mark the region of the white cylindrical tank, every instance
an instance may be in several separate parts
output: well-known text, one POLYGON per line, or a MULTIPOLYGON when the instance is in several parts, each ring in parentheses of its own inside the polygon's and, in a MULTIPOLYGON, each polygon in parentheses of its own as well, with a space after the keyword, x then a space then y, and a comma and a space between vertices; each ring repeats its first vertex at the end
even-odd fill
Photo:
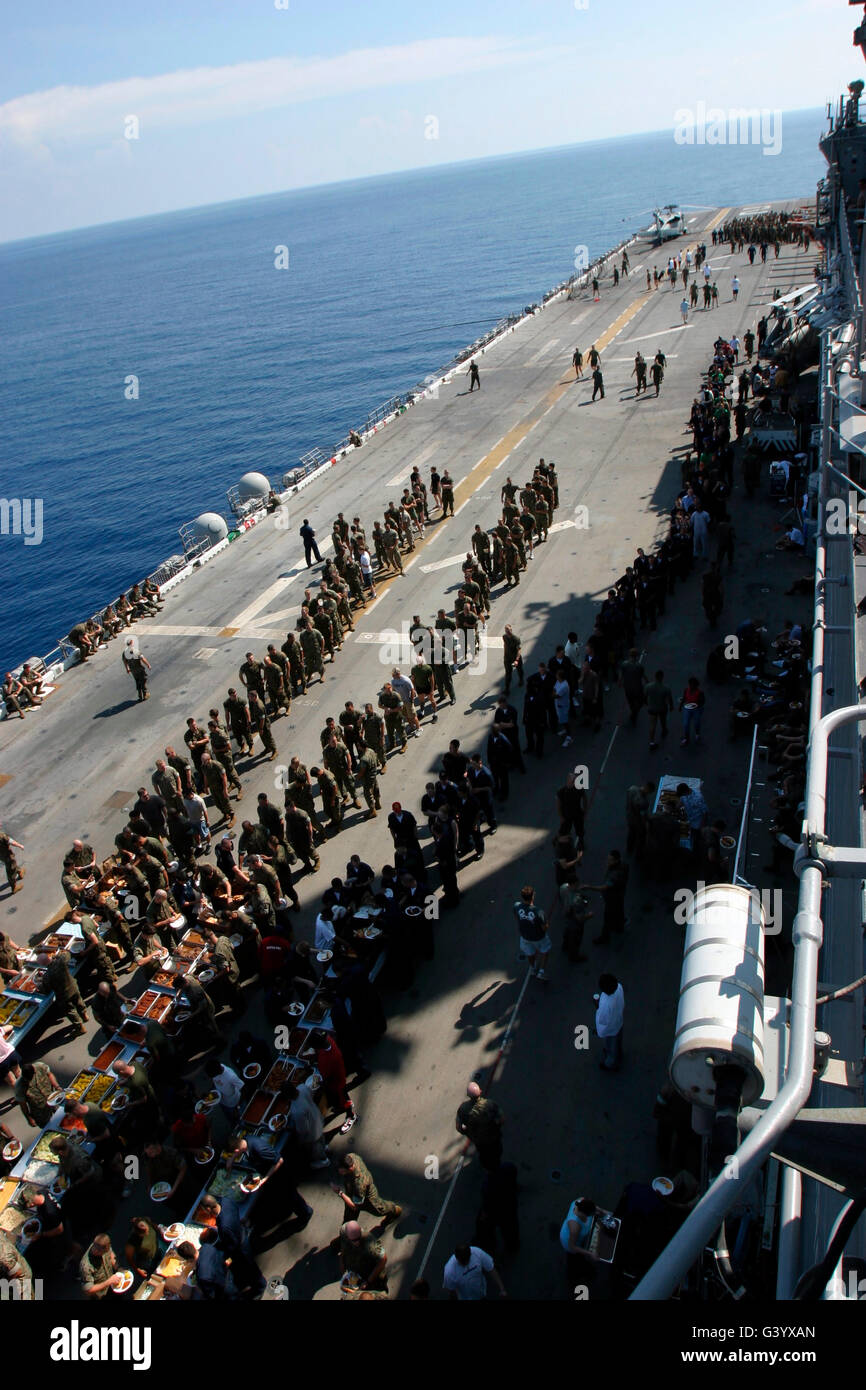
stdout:
POLYGON ((196 539, 203 540, 209 540, 211 544, 216 544, 228 535, 228 526, 224 518, 219 514, 211 512, 198 515, 189 525, 189 529, 196 539))
POLYGON ((237 493, 242 500, 252 500, 257 499, 266 500, 270 491, 270 482, 264 475, 258 472, 251 471, 243 475, 238 484, 237 493))
POLYGON ((700 888, 694 896, 687 923, 675 1039, 670 1068, 671 1081, 689 1103, 713 1107, 715 1100, 713 1066, 724 1062, 741 1066, 746 1075, 742 1104, 749 1105, 763 1093, 764 1075, 763 1006, 764 1000, 764 916, 758 892, 726 883, 700 888))

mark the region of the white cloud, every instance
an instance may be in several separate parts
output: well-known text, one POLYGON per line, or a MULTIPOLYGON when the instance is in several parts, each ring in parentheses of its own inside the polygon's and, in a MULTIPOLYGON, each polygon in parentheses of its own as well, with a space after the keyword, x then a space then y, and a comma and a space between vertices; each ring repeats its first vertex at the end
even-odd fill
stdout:
POLYGON ((356 50, 333 58, 300 59, 283 57, 216 68, 189 69, 148 78, 131 78, 89 87, 62 86, 16 98, 0 105, 0 140, 26 145, 45 140, 62 143, 115 135, 127 115, 134 114, 140 119, 142 138, 149 128, 178 127, 272 110, 291 104, 332 96, 457 76, 537 61, 549 56, 548 52, 505 37, 429 39, 398 46, 356 50))

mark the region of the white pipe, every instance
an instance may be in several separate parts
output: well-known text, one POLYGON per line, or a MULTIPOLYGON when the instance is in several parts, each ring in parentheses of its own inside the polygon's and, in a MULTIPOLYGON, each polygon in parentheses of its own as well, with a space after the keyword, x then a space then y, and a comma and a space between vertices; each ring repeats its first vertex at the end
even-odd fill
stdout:
POLYGON ((776 1301, 787 1301, 791 1299, 796 1282, 796 1275, 800 1262, 802 1175, 798 1170, 782 1164, 782 1175, 777 1268, 776 1301))

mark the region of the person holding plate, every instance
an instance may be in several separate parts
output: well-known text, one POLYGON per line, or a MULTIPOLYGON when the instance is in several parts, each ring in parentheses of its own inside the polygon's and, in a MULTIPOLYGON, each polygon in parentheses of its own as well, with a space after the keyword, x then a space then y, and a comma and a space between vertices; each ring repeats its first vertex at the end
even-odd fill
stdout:
POLYGON ((96 1236, 84 1254, 79 1264, 79 1277, 85 1299, 101 1299, 121 1281, 122 1276, 117 1270, 117 1258, 111 1246, 110 1235, 103 1233, 96 1236))

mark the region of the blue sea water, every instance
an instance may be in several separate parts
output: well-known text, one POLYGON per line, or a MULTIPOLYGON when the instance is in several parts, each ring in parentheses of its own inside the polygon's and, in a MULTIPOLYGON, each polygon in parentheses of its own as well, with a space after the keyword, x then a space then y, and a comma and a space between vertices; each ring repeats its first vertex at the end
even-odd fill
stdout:
POLYGON ((61 635, 181 547, 176 528, 206 509, 227 512, 225 490, 251 468, 277 479, 314 445, 329 449, 385 398, 408 389, 505 315, 534 301, 572 272, 575 246, 586 245, 592 258, 645 225, 656 203, 719 206, 812 196, 825 165, 817 149, 822 114, 812 111, 785 115, 781 153, 767 157, 757 145, 677 145, 669 131, 332 185, 118 223, 0 246, 0 474, 2 497, 43 498, 42 545, 24 545, 24 536, 0 535, 0 670, 53 647, 61 635), (275 247, 289 247, 289 269, 275 269, 275 247), (139 378, 139 399, 125 399, 125 380, 139 378))

